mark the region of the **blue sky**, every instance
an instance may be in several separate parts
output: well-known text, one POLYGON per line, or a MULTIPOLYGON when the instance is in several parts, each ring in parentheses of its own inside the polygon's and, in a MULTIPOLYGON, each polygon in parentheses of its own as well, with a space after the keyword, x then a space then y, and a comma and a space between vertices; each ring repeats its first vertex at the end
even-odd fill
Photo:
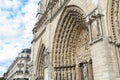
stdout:
POLYGON ((0 75, 1 77, 3 73, 7 71, 8 68, 12 62, 18 54, 23 48, 29 48, 31 46, 32 34, 32 30, 36 21, 35 14, 36 16, 37 8, 37 4, 39 0, 0 0, 0 75))

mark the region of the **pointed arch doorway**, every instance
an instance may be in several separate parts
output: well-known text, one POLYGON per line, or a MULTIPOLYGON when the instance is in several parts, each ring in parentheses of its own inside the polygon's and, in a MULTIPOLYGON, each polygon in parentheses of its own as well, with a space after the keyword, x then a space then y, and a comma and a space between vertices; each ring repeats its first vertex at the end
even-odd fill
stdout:
MULTIPOLYGON (((88 63, 90 63, 91 56, 90 53, 89 44, 88 46, 89 38, 89 32, 85 24, 85 14, 83 10, 77 6, 73 5, 71 5, 66 7, 65 8, 59 20, 57 28, 55 34, 53 43, 52 54, 52 65, 54 68, 54 80, 93 80, 93 77, 91 78, 90 79, 91 75, 87 74, 88 75, 84 75, 88 72, 84 72, 90 68, 88 63)), ((92 71, 92 68, 91 69, 92 71)))

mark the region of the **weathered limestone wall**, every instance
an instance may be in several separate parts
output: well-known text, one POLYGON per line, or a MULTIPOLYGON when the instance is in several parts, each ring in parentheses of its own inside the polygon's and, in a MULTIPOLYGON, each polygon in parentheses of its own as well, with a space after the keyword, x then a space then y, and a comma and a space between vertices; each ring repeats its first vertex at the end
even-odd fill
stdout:
POLYGON ((103 34, 101 40, 100 40, 96 42, 91 45, 91 52, 93 61, 94 79, 97 80, 115 80, 115 77, 113 67, 111 54, 111 50, 109 45, 108 38, 109 37, 108 34, 108 29, 109 31, 107 24, 107 20, 106 22, 107 18, 107 6, 108 8, 107 3, 108 3, 107 1, 109 0, 101 0, 100 2, 99 0, 98 11, 98 12, 104 16, 101 18, 102 20, 102 28, 103 34))
POLYGON ((91 51, 93 62, 93 68, 94 76, 94 80, 115 80, 114 75, 114 73, 112 63, 110 51, 110 49, 108 45, 108 42, 104 40, 103 40, 99 41, 99 42, 92 45, 91 47, 91 51))
MULTIPOLYGON (((110 50, 111 48, 108 41, 109 35, 109 25, 108 27, 109 22, 107 21, 108 17, 107 8, 108 10, 108 4, 107 6, 108 0, 76 0, 71 0, 63 6, 58 12, 56 16, 55 16, 53 20, 48 21, 48 23, 44 23, 41 27, 43 27, 36 33, 39 34, 39 31, 43 30, 42 28, 46 29, 45 30, 41 36, 31 44, 33 44, 33 51, 34 55, 33 62, 33 70, 35 70, 33 74, 36 74, 37 70, 36 71, 36 67, 39 63, 36 62, 36 61, 39 57, 38 58, 39 51, 41 44, 44 44, 46 48, 49 52, 50 53, 49 58, 50 56, 49 65, 47 69, 48 75, 46 76, 49 76, 44 79, 49 80, 54 80, 54 75, 55 77, 53 70, 52 61, 52 52, 54 37, 56 34, 55 32, 57 28, 59 20, 62 15, 63 9, 64 11, 65 6, 74 5, 78 6, 80 8, 84 11, 85 14, 84 14, 86 18, 91 18, 89 16, 93 15, 92 12, 96 10, 95 9, 97 10, 97 14, 95 16, 99 14, 101 14, 102 15, 101 20, 102 21, 99 26, 100 30, 100 35, 94 35, 98 37, 98 39, 94 38, 90 40, 90 51, 93 63, 93 66, 94 80, 115 80, 115 77, 113 67, 112 59, 111 54, 112 51, 110 50), (101 26, 103 27, 100 27, 101 26)), ((91 35, 92 34, 89 35, 94 37, 95 36, 91 35)), ((87 26, 88 27, 89 27, 88 23, 87 26)), ((79 65, 79 64, 80 63, 76 64, 79 65)), ((76 74, 77 76, 79 75, 77 74, 76 74)), ((87 23, 87 19, 86 19, 86 20, 87 23)), ((93 27, 92 29, 94 29, 93 27)), ((89 32, 90 33, 90 29, 89 32)), ((93 30, 95 31, 97 30, 93 30)), ((94 32, 96 33, 98 32, 94 32)), ((89 22, 89 19, 88 20, 89 22)))
POLYGON ((76 5, 80 7, 85 13, 85 15, 87 15, 91 13, 96 7, 97 9, 98 0, 69 0, 71 1, 67 4, 70 5, 76 5))

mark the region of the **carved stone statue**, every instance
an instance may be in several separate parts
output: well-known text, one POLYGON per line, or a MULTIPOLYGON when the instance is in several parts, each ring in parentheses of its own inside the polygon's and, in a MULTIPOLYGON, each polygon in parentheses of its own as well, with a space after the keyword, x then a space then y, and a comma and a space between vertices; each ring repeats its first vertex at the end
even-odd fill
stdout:
POLYGON ((98 24, 97 20, 96 20, 92 22, 91 26, 92 38, 94 40, 98 38, 99 34, 98 28, 98 24))
POLYGON ((102 23, 102 21, 101 20, 103 15, 98 13, 97 14, 93 13, 95 14, 91 14, 91 16, 89 16, 89 22, 88 20, 90 35, 89 33, 90 37, 90 41, 93 43, 101 38, 103 34, 102 23))
POLYGON ((83 70, 84 80, 88 80, 88 71, 87 64, 83 64, 83 70))

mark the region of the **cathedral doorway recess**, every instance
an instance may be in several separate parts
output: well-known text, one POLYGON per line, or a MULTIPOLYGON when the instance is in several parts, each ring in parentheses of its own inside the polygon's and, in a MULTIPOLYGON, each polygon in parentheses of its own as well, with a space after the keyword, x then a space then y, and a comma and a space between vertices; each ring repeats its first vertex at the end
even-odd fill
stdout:
POLYGON ((86 27, 84 14, 83 10, 79 8, 80 7, 73 5, 69 5, 71 6, 67 6, 63 12, 59 20, 58 24, 54 38, 53 46, 52 51, 52 65, 54 69, 54 76, 55 74, 54 80, 93 80, 92 74, 93 74, 91 70, 92 70, 92 63, 91 65, 90 62, 91 56, 88 41, 89 43, 89 32, 87 27, 86 27), (79 74, 78 69, 81 70, 81 79, 77 77, 79 77, 78 72, 79 74), (90 72, 85 75, 84 73, 87 68, 89 71, 90 72), (89 68, 91 68, 91 69, 88 69, 89 68), (88 63, 85 63, 86 62, 88 63))

